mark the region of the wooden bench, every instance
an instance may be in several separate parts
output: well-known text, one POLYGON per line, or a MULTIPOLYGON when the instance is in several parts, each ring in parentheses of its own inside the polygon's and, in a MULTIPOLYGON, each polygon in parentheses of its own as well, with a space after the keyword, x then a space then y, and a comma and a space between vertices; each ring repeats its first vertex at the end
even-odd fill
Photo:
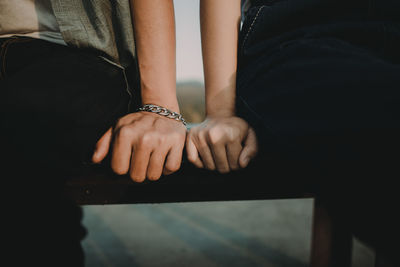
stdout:
MULTIPOLYGON (((183 162, 182 167, 177 173, 163 177, 157 182, 146 181, 142 183, 134 183, 126 176, 118 176, 112 173, 109 168, 101 165, 91 165, 83 170, 79 170, 68 182, 66 189, 71 198, 81 205, 89 205, 150 203, 192 202, 205 201, 250 200, 283 199, 306 198, 314 198, 312 234, 312 243, 310 259, 311 266, 315 267, 336 266, 344 267, 351 266, 352 242, 352 235, 330 212, 321 201, 308 191, 306 186, 302 184, 300 178, 292 179, 283 175, 280 167, 268 166, 266 159, 258 158, 244 170, 223 174, 195 168, 187 162, 183 162)), ((376 266, 387 266, 381 265, 377 261, 376 266)))

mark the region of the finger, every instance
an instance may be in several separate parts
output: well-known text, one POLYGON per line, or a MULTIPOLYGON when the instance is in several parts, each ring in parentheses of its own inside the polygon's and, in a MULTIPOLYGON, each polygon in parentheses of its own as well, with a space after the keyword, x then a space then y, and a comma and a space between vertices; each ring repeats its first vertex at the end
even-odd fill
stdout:
POLYGON ((163 174, 168 175, 178 171, 181 165, 182 159, 183 147, 181 146, 173 146, 167 155, 164 167, 163 174))
POLYGON ((223 142, 219 142, 219 143, 214 144, 211 146, 211 150, 213 155, 213 157, 217 170, 222 173, 226 173, 230 171, 225 144, 223 142))
POLYGON ((98 141, 96 144, 95 150, 92 156, 92 162, 95 163, 99 163, 105 158, 108 153, 110 146, 112 138, 112 128, 110 128, 98 141))
POLYGON ((147 169, 147 173, 146 175, 149 180, 154 181, 159 179, 162 174, 164 166, 165 159, 168 153, 168 151, 163 151, 159 149, 158 149, 154 151, 150 154, 150 156, 149 163, 147 169))
POLYGON ((149 163, 150 156, 152 152, 152 150, 142 145, 137 145, 133 150, 132 154, 130 172, 130 176, 133 181, 138 182, 142 182, 145 180, 149 163))
POLYGON ((251 159, 255 157, 258 151, 258 144, 256 135, 255 131, 251 128, 249 128, 248 135, 247 135, 245 140, 244 147, 239 157, 239 164, 241 168, 245 168, 247 166, 251 159))
POLYGON ((202 143, 195 147, 197 147, 200 157, 201 160, 205 167, 206 168, 210 170, 215 170, 216 168, 212 153, 207 143, 203 142, 202 143))
POLYGON ((126 174, 129 170, 130 162, 132 151, 132 147, 131 138, 128 138, 129 135, 125 132, 128 130, 121 128, 115 133, 115 137, 113 143, 113 148, 111 162, 111 166, 114 172, 120 175, 126 174))
POLYGON ((197 167, 200 168, 204 168, 204 165, 199 156, 199 153, 191 137, 189 135, 186 141, 186 152, 188 160, 197 167))
POLYGON ((240 142, 238 141, 236 142, 235 142, 228 144, 226 148, 227 152, 227 156, 229 164, 229 166, 231 170, 235 170, 239 169, 239 157, 241 152, 243 148, 240 142))

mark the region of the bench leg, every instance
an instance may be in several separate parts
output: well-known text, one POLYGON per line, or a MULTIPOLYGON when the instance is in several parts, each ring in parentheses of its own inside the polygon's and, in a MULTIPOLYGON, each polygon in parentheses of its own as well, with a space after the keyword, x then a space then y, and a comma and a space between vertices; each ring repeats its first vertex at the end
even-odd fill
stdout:
POLYGON ((352 235, 329 211, 317 198, 314 201, 313 222, 311 252, 311 257, 310 262, 312 267, 351 267, 352 241, 352 235))

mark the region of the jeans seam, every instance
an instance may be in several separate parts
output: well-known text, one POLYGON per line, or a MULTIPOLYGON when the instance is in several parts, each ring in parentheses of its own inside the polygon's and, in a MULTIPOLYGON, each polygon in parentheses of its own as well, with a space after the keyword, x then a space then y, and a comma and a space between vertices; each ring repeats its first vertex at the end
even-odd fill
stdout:
POLYGON ((244 49, 245 44, 248 38, 250 33, 253 29, 253 27, 258 18, 261 11, 265 6, 265 5, 261 6, 260 6, 256 14, 256 15, 253 20, 243 40, 243 42, 241 47, 241 51, 245 50, 244 49))

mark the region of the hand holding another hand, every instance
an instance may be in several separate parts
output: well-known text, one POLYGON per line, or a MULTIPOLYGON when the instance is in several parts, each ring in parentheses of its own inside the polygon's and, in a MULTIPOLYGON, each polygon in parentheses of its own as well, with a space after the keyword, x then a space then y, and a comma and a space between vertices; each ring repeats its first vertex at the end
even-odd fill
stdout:
POLYGON ((228 117, 215 117, 207 118, 204 122, 190 130, 187 136, 186 145, 187 156, 189 161, 199 168, 205 168, 211 170, 217 170, 222 173, 226 173, 230 171, 246 167, 251 159, 257 154, 257 139, 254 130, 250 127, 246 121, 238 117, 232 116, 228 117))
POLYGON ((129 173, 130 177, 137 182, 141 182, 146 179, 153 180, 158 180, 162 174, 168 175, 176 171, 180 168, 182 157, 182 153, 185 142, 186 132, 186 128, 181 122, 152 113, 146 112, 135 112, 127 115, 119 119, 118 123, 114 127, 109 129, 98 141, 92 159, 94 163, 100 163, 106 156, 112 147, 111 166, 114 172, 120 175, 129 173))

